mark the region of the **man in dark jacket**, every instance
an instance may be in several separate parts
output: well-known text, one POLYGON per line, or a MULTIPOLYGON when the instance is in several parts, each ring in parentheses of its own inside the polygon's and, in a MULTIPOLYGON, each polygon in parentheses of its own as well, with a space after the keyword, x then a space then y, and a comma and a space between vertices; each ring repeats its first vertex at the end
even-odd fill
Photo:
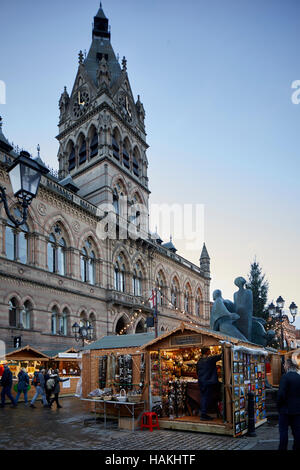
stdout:
POLYGON ((218 383, 218 377, 217 373, 216 364, 222 357, 222 355, 218 355, 210 356, 210 349, 205 347, 202 350, 202 356, 199 360, 197 364, 196 369, 198 377, 198 382, 201 394, 201 420, 210 420, 214 419, 211 416, 207 415, 207 411, 210 397, 211 397, 215 387, 218 383))
POLYGON ((286 359, 284 366, 286 373, 281 377, 277 402, 279 413, 279 429, 280 437, 279 450, 287 450, 288 446, 288 429, 290 425, 294 439, 293 450, 300 450, 300 373, 296 364, 293 363, 291 359, 286 359))
POLYGON ((1 385, 3 388, 1 394, 1 403, 0 407, 4 408, 5 404, 5 396, 6 396, 11 400, 13 408, 14 407, 18 406, 17 405, 11 393, 11 391, 13 380, 12 373, 9 368, 7 364, 5 364, 4 367, 4 371, 1 380, 1 385))
POLYGON ((34 404, 39 395, 41 395, 44 407, 49 407, 49 405, 46 398, 45 391, 45 378, 44 380, 45 369, 40 367, 40 371, 37 376, 38 380, 37 384, 36 385, 36 392, 34 396, 31 401, 30 408, 35 408, 34 404))

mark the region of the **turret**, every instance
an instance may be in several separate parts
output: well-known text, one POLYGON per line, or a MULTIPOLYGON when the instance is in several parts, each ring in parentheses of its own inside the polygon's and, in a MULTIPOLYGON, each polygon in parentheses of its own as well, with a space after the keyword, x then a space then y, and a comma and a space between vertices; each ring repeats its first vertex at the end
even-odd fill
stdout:
POLYGON ((204 243, 200 258, 200 268, 204 276, 209 277, 210 277, 210 259, 205 243, 204 243))

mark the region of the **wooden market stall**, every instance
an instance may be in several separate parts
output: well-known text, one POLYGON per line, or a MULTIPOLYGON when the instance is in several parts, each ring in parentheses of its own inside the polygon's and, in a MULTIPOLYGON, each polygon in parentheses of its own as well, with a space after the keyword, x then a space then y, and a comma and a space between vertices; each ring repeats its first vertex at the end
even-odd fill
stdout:
MULTIPOLYGON (((18 381, 18 374, 23 367, 25 368, 30 378, 32 378, 36 370, 37 372, 41 366, 46 368, 49 360, 49 357, 45 354, 29 345, 28 345, 19 349, 15 349, 7 352, 4 361, 0 361, 0 363, 3 362, 7 363, 13 375, 13 391, 16 392, 16 388, 18 381)), ((31 384, 31 379, 30 384, 28 392, 28 399, 31 400, 35 393, 35 388, 31 384)), ((20 402, 24 401, 24 397, 22 393, 19 400, 20 402)))
POLYGON ((159 422, 162 429, 172 429, 224 434, 235 436, 239 436, 247 432, 248 426, 248 393, 253 391, 255 402, 255 425, 259 426, 266 422, 265 397, 265 380, 266 376, 265 365, 265 358, 269 354, 263 347, 248 343, 239 340, 208 329, 193 327, 182 324, 181 326, 155 339, 140 348, 146 353, 146 386, 144 392, 148 410, 161 410, 159 422), (221 354, 221 358, 217 365, 219 382, 213 398, 213 407, 209 413, 214 419, 210 421, 201 421, 197 414, 201 401, 201 396, 197 381, 196 366, 203 347, 209 347, 212 355, 221 354))
MULTIPOLYGON (((141 347, 155 338, 155 333, 143 333, 139 334, 125 335, 115 336, 117 335, 106 336, 85 347, 82 351, 82 398, 87 399, 90 395, 90 393, 98 389, 106 391, 106 398, 112 398, 122 390, 126 392, 128 400, 134 400, 137 405, 134 410, 135 426, 137 426, 138 419, 145 406, 144 400, 147 395, 146 391, 149 384, 146 380, 145 367, 145 353, 141 351, 141 347)), ((121 421, 119 424, 120 428, 131 429, 131 416, 126 407, 122 408, 120 417, 121 421)), ((119 412, 114 404, 107 403, 107 416, 110 418, 116 418, 119 412)))
MULTIPOLYGON (((67 353, 61 352, 40 351, 29 345, 28 345, 19 349, 14 349, 6 353, 5 360, 0 361, 0 363, 7 363, 13 375, 13 390, 16 391, 16 386, 18 382, 18 374, 23 367, 25 367, 30 379, 32 379, 34 372, 39 371, 40 367, 49 368, 59 368, 61 375, 71 380, 62 383, 61 388, 60 396, 73 396, 76 391, 78 382, 80 378, 80 368, 79 366, 80 354, 68 351, 67 353), (69 369, 67 374, 61 369, 60 364, 64 364, 63 359, 66 359, 67 363, 77 371, 76 375, 71 373, 69 369), (53 352, 53 357, 49 354, 53 352), (60 357, 61 353, 64 357, 60 357), (66 358, 65 354, 69 354, 66 358)), ((31 384, 31 380, 30 381, 30 387, 28 393, 28 399, 30 400, 33 396, 35 392, 35 388, 31 384)), ((21 394, 19 401, 23 401, 25 397, 21 394)))
POLYGON ((62 397, 67 396, 74 396, 77 391, 77 387, 81 377, 81 352, 79 352, 73 348, 69 348, 66 350, 61 348, 58 350, 42 351, 49 357, 48 368, 54 369, 58 369, 59 373, 62 378, 68 378, 69 380, 61 383, 61 389, 60 394, 62 397))

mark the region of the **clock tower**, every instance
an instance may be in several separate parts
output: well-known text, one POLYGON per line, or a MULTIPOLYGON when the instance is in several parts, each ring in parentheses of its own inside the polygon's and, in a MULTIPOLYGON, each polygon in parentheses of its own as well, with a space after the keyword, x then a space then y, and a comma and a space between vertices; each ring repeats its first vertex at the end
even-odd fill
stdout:
POLYGON ((70 95, 65 87, 59 102, 60 115, 58 140, 60 145, 58 154, 60 182, 71 181, 73 186, 78 188, 78 195, 97 206, 108 203, 117 206, 120 197, 127 196, 128 204, 141 203, 148 209, 149 190, 147 173, 148 163, 146 155, 147 145, 144 121, 145 111, 139 95, 136 100, 132 92, 127 72, 127 62, 124 56, 120 64, 112 47, 109 23, 100 4, 100 8, 94 19, 91 45, 87 56, 79 51, 77 75, 70 95))

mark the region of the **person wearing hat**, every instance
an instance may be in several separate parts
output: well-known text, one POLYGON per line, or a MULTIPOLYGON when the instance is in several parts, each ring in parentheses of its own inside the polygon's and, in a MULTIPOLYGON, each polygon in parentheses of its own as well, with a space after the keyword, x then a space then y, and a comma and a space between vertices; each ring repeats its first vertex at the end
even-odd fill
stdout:
POLYGON ((12 407, 16 407, 18 405, 17 404, 13 397, 11 393, 11 390, 13 382, 13 378, 12 373, 9 368, 7 363, 5 364, 4 365, 4 371, 1 379, 0 384, 3 388, 2 387, 1 398, 1 403, 0 407, 3 408, 5 405, 5 396, 6 396, 10 399, 12 403, 12 407))

